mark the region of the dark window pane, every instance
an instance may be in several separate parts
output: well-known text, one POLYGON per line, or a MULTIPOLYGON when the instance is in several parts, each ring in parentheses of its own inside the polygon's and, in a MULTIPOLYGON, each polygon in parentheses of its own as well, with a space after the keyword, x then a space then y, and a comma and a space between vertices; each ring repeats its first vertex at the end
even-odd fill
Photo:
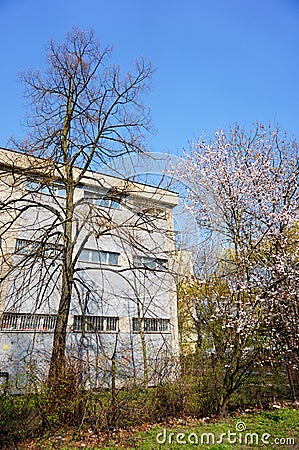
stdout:
POLYGON ((101 262, 100 261, 100 256, 98 251, 97 250, 93 250, 91 251, 92 255, 92 262, 97 263, 101 262))
POLYGON ((117 326, 118 318, 114 317, 107 317, 106 320, 106 330, 109 331, 115 331, 117 330, 117 326))
POLYGON ((108 262, 108 252, 102 251, 99 252, 100 256, 100 262, 104 264, 107 264, 108 262))
POLYGON ((118 201, 112 200, 111 203, 111 207, 115 209, 120 209, 120 203, 118 201))
POLYGON ((138 318, 133 318, 133 324, 132 322, 133 330, 134 331, 140 331, 138 318))
POLYGON ((118 265, 118 262, 119 254, 115 253, 109 253, 108 256, 108 263, 112 265, 118 265))
POLYGON ((84 261, 89 261, 89 259, 90 251, 88 250, 83 249, 80 253, 79 258, 79 260, 84 261))

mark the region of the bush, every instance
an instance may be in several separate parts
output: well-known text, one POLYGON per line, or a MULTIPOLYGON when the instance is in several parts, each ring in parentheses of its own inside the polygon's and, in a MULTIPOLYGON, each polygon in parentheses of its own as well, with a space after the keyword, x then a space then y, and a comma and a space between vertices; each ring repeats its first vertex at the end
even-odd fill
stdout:
MULTIPOLYGON (((195 355, 183 358, 181 365, 181 375, 175 380, 166 382, 155 387, 146 388, 132 384, 113 391, 106 389, 86 389, 78 367, 70 362, 66 366, 65 370, 50 386, 45 383, 37 393, 20 396, 11 396, 5 395, 0 398, 0 448, 9 444, 15 446, 26 439, 38 436, 48 430, 67 427, 77 430, 85 426, 97 433, 122 428, 137 427, 146 423, 165 422, 172 418, 191 416, 199 418, 217 414, 222 392, 221 378, 222 374, 220 365, 210 358, 202 359, 195 355)), ((282 364, 277 363, 274 367, 259 367, 249 376, 246 383, 231 396, 229 410, 233 411, 253 407, 267 407, 273 402, 291 399, 286 371, 282 364)))
POLYGON ((0 448, 11 444, 15 445, 26 438, 34 437, 35 436, 42 432, 43 428, 42 418, 38 410, 35 406, 35 398, 31 395, 27 395, 23 396, 2 396, 0 399, 0 448))

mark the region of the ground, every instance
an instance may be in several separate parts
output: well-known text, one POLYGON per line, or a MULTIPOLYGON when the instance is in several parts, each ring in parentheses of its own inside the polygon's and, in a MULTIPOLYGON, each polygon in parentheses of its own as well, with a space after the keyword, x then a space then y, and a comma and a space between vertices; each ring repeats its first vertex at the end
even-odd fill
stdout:
POLYGON ((91 449, 114 450, 122 449, 165 450, 177 450, 182 448, 189 449, 195 448, 216 450, 217 449, 232 449, 236 450, 256 448, 299 449, 299 405, 284 407, 275 403, 269 411, 251 410, 229 417, 224 420, 218 420, 214 417, 199 419, 188 417, 170 420, 166 423, 158 424, 144 424, 140 427, 127 430, 113 430, 109 433, 95 433, 92 429, 86 428, 79 430, 71 429, 54 431, 37 439, 31 440, 6 449, 30 450, 41 449, 57 449, 64 450, 83 449, 87 450, 91 449))

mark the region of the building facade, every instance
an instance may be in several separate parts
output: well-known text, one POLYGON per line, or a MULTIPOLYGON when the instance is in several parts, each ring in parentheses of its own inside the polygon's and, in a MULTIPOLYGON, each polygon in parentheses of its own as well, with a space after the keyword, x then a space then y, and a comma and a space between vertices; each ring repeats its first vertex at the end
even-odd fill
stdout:
MULTIPOLYGON (((81 364, 83 380, 95 387, 110 385, 112 363, 119 383, 144 381, 145 373, 149 384, 155 384, 170 375, 178 350, 177 300, 174 274, 175 254, 172 210, 177 203, 177 194, 163 189, 87 170, 75 186, 73 202, 72 231, 72 256, 75 267, 67 331, 67 352, 69 359, 81 364)), ((49 161, 3 149, 0 152, 0 171, 1 271, 0 302, 1 324, 0 371, 8 375, 11 389, 21 391, 31 379, 42 380, 48 370, 62 286, 61 278, 64 244, 62 240, 66 206, 66 187, 60 176, 63 166, 53 169, 49 161)))

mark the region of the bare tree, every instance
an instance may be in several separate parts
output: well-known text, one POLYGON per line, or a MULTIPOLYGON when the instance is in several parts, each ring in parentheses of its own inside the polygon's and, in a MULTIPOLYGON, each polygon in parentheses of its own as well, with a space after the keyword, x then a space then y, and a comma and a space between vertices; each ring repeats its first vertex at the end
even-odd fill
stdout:
MULTIPOLYGON (((81 188, 75 189, 74 228, 72 238, 74 245, 74 271, 71 315, 75 314, 72 329, 73 333, 68 333, 68 346, 81 368, 83 378, 93 385, 111 383, 111 376, 117 377, 123 373, 128 380, 135 374, 135 383, 141 380, 146 387, 149 380, 147 366, 151 366, 154 356, 157 372, 159 357, 165 370, 167 356, 170 368, 172 351, 168 331, 175 332, 175 324, 169 318, 171 313, 168 302, 169 292, 174 283, 171 273, 174 253, 171 205, 175 203, 175 196, 165 190, 87 171, 81 188), (126 322, 120 325, 127 330, 127 336, 120 336, 117 315, 127 316, 126 322), (107 337, 105 329, 113 332, 107 337), (170 209, 166 205, 169 196, 170 209), (161 200, 167 201, 162 208, 161 200)), ((62 224, 56 214, 63 214, 65 202, 65 188, 59 181, 45 182, 42 169, 48 165, 47 160, 3 150, 1 154, 3 170, 1 189, 2 250, 7 269, 3 274, 2 286, 8 283, 8 288, 2 298, 6 297, 6 311, 2 322, 8 329, 18 331, 13 321, 18 319, 21 329, 28 331, 38 330, 33 341, 26 337, 28 349, 21 353, 22 357, 27 354, 31 365, 40 366, 39 349, 51 350, 51 339, 40 339, 41 324, 50 332, 45 322, 56 318, 62 283, 61 277, 63 260, 62 224), (10 235, 11 241, 9 252, 4 249, 10 235), (15 312, 24 311, 20 320, 15 312), (7 175, 13 175, 15 183, 7 175), (36 320, 42 321, 37 328, 36 320)))
MULTIPOLYGON (((29 132, 24 142, 16 143, 17 147, 23 154, 43 158, 43 160, 32 159, 28 165, 29 158, 22 165, 23 174, 31 174, 33 183, 38 181, 38 187, 34 189, 40 192, 47 190, 55 200, 46 205, 42 199, 38 202, 29 196, 28 192, 6 204, 6 209, 20 210, 19 216, 32 206, 40 208, 48 213, 48 223, 34 231, 36 236, 29 239, 38 242, 33 250, 39 253, 50 241, 59 250, 61 261, 61 293, 54 337, 50 371, 50 377, 55 377, 63 368, 65 353, 67 324, 71 300, 74 290, 75 267, 81 250, 94 230, 88 232, 77 247, 78 236, 92 215, 92 207, 87 219, 80 222, 80 213, 75 213, 79 202, 75 197, 75 190, 90 177, 90 173, 113 158, 128 152, 139 152, 144 149, 145 135, 150 129, 148 110, 143 103, 143 95, 149 87, 149 82, 153 71, 150 63, 144 60, 136 61, 135 70, 122 76, 119 68, 111 64, 111 48, 103 48, 96 42, 93 31, 85 32, 74 27, 62 44, 56 44, 51 41, 48 49, 47 66, 44 71, 31 72, 22 75, 30 108, 28 119, 29 132), (61 203, 56 199, 59 188, 63 193, 64 199, 61 203), (41 167, 35 167, 38 160, 41 167)), ((126 195, 126 189, 123 185, 109 191, 109 199, 119 199, 121 195, 126 195)), ((98 222, 98 229, 108 228, 102 213, 102 218, 93 218, 93 226, 98 222)), ((99 177, 96 182, 98 186, 107 190, 99 177)))

